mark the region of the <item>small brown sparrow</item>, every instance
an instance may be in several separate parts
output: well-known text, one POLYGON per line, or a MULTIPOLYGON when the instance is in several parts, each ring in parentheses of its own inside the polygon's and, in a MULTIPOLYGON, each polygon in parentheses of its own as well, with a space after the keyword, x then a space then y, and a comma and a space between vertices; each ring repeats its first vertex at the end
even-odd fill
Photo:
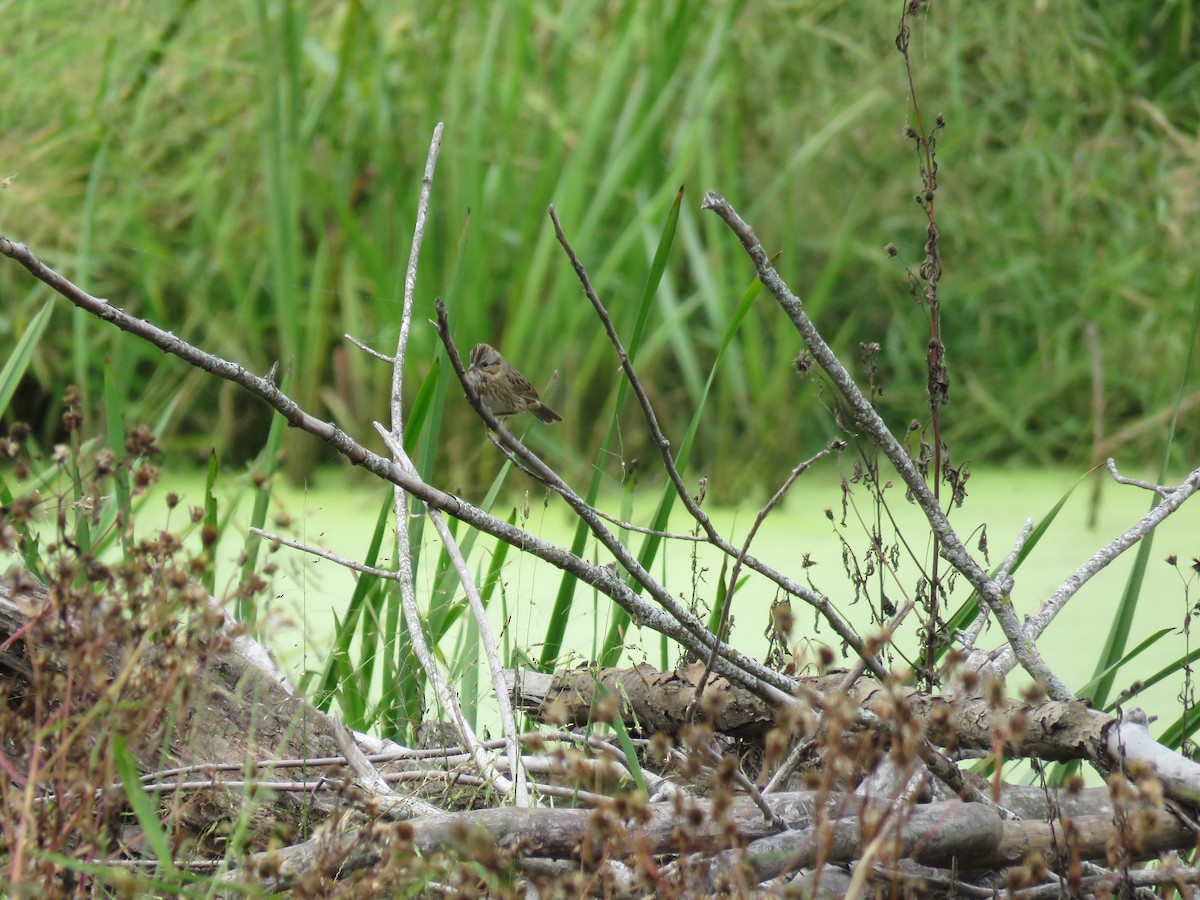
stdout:
POLYGON ((532 412, 538 419, 547 424, 562 421, 562 416, 541 402, 537 390, 490 345, 481 343, 474 347, 470 355, 470 367, 466 373, 467 382, 485 406, 498 418, 526 411, 532 412))

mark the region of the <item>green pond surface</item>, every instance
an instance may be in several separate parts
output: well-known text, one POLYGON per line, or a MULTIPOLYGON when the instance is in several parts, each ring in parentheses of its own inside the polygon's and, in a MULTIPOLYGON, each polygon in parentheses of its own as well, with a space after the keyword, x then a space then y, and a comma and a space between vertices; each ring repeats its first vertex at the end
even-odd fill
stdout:
MULTIPOLYGON (((1016 574, 1013 601, 1020 615, 1029 615, 1085 560, 1149 511, 1150 493, 1103 480, 1095 526, 1088 526, 1094 483, 1077 472, 988 469, 972 475, 965 504, 951 513, 957 532, 974 548, 985 524, 992 566, 1006 555, 1026 518, 1039 522, 1075 486, 1061 514, 1016 574)), ((833 470, 801 479, 758 531, 751 551, 770 565, 824 592, 863 634, 872 630, 869 602, 850 603, 853 593, 843 567, 843 542, 863 565, 875 506, 865 489, 855 488, 843 519, 843 495, 833 470)), ((283 665, 294 673, 323 667, 337 615, 344 613, 355 576, 333 563, 283 548, 271 558, 280 563, 273 596, 260 611, 263 633, 283 665)), ((1192 647, 1182 630, 1198 591, 1191 563, 1200 553, 1200 499, 1186 504, 1157 532, 1128 650, 1158 629, 1174 629, 1121 673, 1117 688, 1158 671, 1192 647)), ((328 471, 313 489, 279 488, 277 509, 291 517, 290 536, 357 560, 367 549, 385 491, 328 471)), ((1078 689, 1091 679, 1137 550, 1133 548, 1084 586, 1038 643, 1045 658, 1070 687, 1078 689)), ((505 643, 538 656, 561 576, 549 564, 512 552, 488 613, 505 643)), ((710 606, 721 571, 721 555, 707 546, 669 540, 652 570, 683 603, 710 606)), ((931 547, 918 510, 895 487, 887 493, 892 524, 885 524, 884 541, 893 542, 894 526, 906 536, 898 577, 888 580, 887 593, 898 607, 915 588, 919 574, 908 553, 927 561, 931 547)), ((775 591, 769 582, 754 574, 735 595, 733 643, 760 659, 768 644, 764 632, 775 591)), ((563 661, 571 665, 591 658, 609 625, 611 602, 582 590, 566 638, 563 661)), ((574 525, 562 500, 531 484, 524 528, 548 540, 569 544, 574 525)), ((1180 715, 1179 676, 1139 697, 1138 704, 1160 717, 1160 729, 1180 715)), ((246 497, 223 541, 219 587, 237 578, 236 557, 251 504, 246 497)), ((715 524, 738 547, 742 544, 762 501, 739 508, 709 510, 715 524)), ((837 645, 832 630, 794 600, 796 626, 792 642, 803 651, 813 641, 837 645)), ((663 665, 661 638, 654 632, 632 631, 625 660, 663 665)), ((416 587, 422 601, 432 590, 431 560, 436 558, 435 533, 429 527, 416 587)), ((199 476, 178 478, 159 488, 178 491, 185 505, 202 504, 203 480, 199 476)), ((635 524, 646 525, 658 496, 644 487, 634 512, 635 524)), ((477 544, 468 564, 475 573, 485 572, 492 552, 490 538, 477 544)), ((991 624, 978 643, 988 650, 1004 643, 999 627, 991 624)), ((913 620, 897 636, 898 649, 909 653, 915 645, 913 620)), ((677 504, 670 531, 691 531, 691 521, 677 504)), ((526 504, 521 494, 494 508, 501 517, 526 504)), ((951 610, 970 593, 964 579, 954 581, 951 610)), ((593 539, 585 555, 606 562, 593 539)), ((621 498, 613 496, 603 509, 616 515, 621 498)), ((217 495, 236 496, 233 477, 217 495)), ((678 648, 671 647, 665 664, 678 661, 678 648)), ((158 527, 144 513, 138 527, 158 527)), ((155 497, 145 512, 164 507, 155 497)))

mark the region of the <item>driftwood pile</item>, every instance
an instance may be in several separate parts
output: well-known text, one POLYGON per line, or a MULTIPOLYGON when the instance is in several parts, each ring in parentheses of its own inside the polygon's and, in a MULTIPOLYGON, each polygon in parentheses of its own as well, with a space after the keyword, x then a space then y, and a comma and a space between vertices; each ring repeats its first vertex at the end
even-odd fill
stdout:
MULTIPOLYGON (((67 706, 85 723, 71 752, 103 744, 114 720, 88 715, 108 703, 171 697, 174 709, 141 708, 124 725, 151 794, 172 830, 176 865, 265 889, 325 885, 337 880, 394 885, 422 876, 466 889, 484 884, 462 870, 481 861, 552 893, 572 884, 582 894, 640 895, 652 888, 673 896, 743 893, 798 884, 827 897, 882 883, 962 896, 1008 887, 1047 897, 1053 884, 1075 892, 1195 878, 1177 862, 1147 870, 1134 864, 1196 844, 1187 815, 1174 815, 1148 760, 1123 759, 1125 770, 1143 773, 1135 782, 1115 773, 1108 788, 1023 788, 964 775, 952 761, 991 752, 1056 761, 1086 759, 1116 770, 1124 739, 1139 738, 1145 727, 1105 717, 1079 703, 936 695, 861 678, 839 695, 845 672, 804 679, 805 695, 843 698, 792 718, 721 678, 709 679, 703 704, 710 724, 696 727, 687 717, 703 665, 663 674, 647 667, 617 670, 580 669, 549 676, 513 671, 509 680, 526 710, 557 724, 525 736, 522 764, 536 782, 536 808, 507 807, 478 777, 469 755, 455 746, 415 750, 354 734, 295 694, 264 651, 206 602, 191 613, 204 623, 171 650, 141 640, 147 631, 134 627, 105 648, 109 695, 85 696, 70 653, 110 632, 102 599, 85 609, 62 607, 62 599, 94 595, 59 584, 49 594, 26 576, 0 589, 0 673, 9 698, 38 691, 44 718, 67 706), (615 742, 589 736, 584 726, 598 715, 619 715, 640 738, 637 776, 615 742), (762 790, 783 752, 806 750, 780 790, 762 790), (229 825, 248 819, 240 855, 229 855, 229 825), (190 678, 184 697, 179 695, 181 673, 190 678)), ((127 811, 106 857, 134 865, 147 845, 127 811)), ((35 773, 37 749, 10 732, 3 749, 11 771, 35 773)), ((70 816, 82 798, 55 793, 53 782, 37 787, 43 816, 70 816)), ((125 808, 125 791, 118 784, 98 786, 118 808, 125 808)))

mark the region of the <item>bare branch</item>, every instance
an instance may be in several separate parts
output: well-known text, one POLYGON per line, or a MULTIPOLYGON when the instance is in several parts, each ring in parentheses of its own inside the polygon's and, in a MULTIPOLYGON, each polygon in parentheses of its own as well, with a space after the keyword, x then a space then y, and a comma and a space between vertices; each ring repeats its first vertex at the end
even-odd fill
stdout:
MULTIPOLYGON (((393 512, 396 525, 397 562, 402 610, 408 630, 411 648, 433 688, 444 715, 452 724, 469 750, 477 767, 502 792, 513 792, 519 805, 526 805, 528 798, 523 777, 517 775, 519 784, 501 775, 482 747, 462 711, 456 694, 446 682, 426 642, 414 591, 407 491, 397 487, 393 490, 393 512)), ((418 476, 403 450, 403 405, 402 386, 420 250, 423 240, 433 176, 444 126, 439 122, 434 130, 429 149, 419 198, 413 237, 405 279, 404 302, 396 353, 393 363, 391 402, 392 427, 390 433, 377 426, 396 463, 413 478, 418 476)), ((521 771, 514 765, 512 775, 521 771)))
POLYGON ((441 144, 443 124, 439 122, 435 127, 431 140, 422 181, 410 254, 405 276, 404 298, 400 330, 394 364, 391 398, 391 409, 393 426, 392 433, 399 441, 403 438, 402 402, 403 367, 405 362, 414 297, 419 255, 424 235, 434 171, 441 144))
MULTIPOLYGON (((1200 489, 1200 467, 1193 470, 1181 484, 1158 491, 1164 499, 1122 534, 1095 553, 1061 584, 1042 605, 1038 612, 1026 621, 1026 630, 1032 640, 1041 635, 1070 599, 1094 576, 1151 532, 1200 489)), ((1007 648, 995 655, 995 666, 1003 673, 1014 667, 1011 648, 1007 648)))
MULTIPOLYGON (((770 579, 787 592, 813 606, 830 624, 842 640, 858 654, 862 655, 862 639, 840 615, 826 597, 790 579, 746 553, 741 552, 722 536, 690 494, 677 469, 670 448, 670 442, 662 431, 652 406, 606 309, 595 292, 585 269, 565 236, 555 209, 551 205, 549 214, 554 224, 556 235, 574 269, 586 295, 596 311, 619 358, 625 375, 638 399, 654 443, 658 448, 666 471, 683 505, 705 533, 711 543, 732 558, 741 558, 746 566, 770 579)), ((870 659, 867 664, 878 677, 885 677, 885 672, 878 660, 870 659)))
MULTIPOLYGON (((516 791, 516 786, 501 775, 483 749, 461 710, 455 693, 446 682, 425 639, 413 585, 412 557, 408 525, 407 491, 397 486, 394 490, 393 508, 396 525, 397 577, 400 587, 401 605, 413 653, 417 657, 444 712, 468 748, 478 768, 502 792, 516 791)), ((421 186, 411 247, 405 278, 404 301, 396 354, 393 360, 393 373, 390 403, 392 423, 391 433, 380 430, 395 462, 413 478, 417 474, 402 452, 403 424, 402 386, 420 250, 423 241, 433 175, 440 146, 443 127, 439 122, 433 132, 421 186)), ((520 795, 524 797, 522 784, 520 795)))

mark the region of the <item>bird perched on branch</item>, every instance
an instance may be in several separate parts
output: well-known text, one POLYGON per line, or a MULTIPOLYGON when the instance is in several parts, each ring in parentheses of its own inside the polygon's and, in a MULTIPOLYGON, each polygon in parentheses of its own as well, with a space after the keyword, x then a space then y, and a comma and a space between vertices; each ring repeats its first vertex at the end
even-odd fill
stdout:
POLYGON ((466 373, 467 383, 487 408, 498 417, 508 416, 526 411, 532 412, 538 419, 547 424, 562 421, 562 416, 541 402, 538 391, 490 345, 482 343, 474 347, 470 355, 470 366, 466 373))

